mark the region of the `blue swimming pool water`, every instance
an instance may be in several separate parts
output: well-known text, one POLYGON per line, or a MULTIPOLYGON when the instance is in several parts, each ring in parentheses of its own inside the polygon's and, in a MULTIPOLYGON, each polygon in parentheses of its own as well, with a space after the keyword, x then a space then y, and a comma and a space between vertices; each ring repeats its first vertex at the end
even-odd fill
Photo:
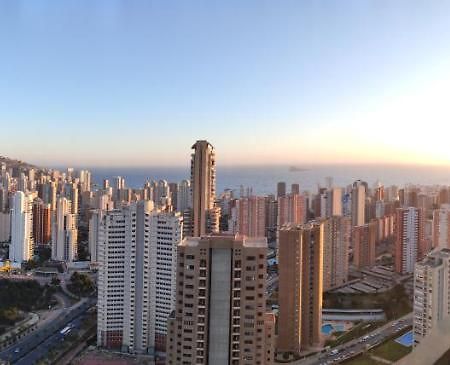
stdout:
POLYGON ((406 347, 410 347, 413 345, 414 341, 413 331, 411 331, 404 334, 400 337, 395 340, 398 343, 406 347))
POLYGON ((330 324, 327 324, 323 325, 321 330, 322 332, 323 333, 327 335, 331 334, 334 330, 333 326, 330 324))

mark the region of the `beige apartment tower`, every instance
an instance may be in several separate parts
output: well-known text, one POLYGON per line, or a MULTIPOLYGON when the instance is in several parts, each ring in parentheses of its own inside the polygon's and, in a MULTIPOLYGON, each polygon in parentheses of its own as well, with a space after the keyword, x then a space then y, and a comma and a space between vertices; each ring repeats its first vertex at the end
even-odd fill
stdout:
POLYGON ((365 213, 366 191, 366 185, 359 180, 354 182, 352 187, 351 196, 351 207, 352 225, 353 227, 358 226, 363 226, 366 222, 365 213))
POLYGON ((324 225, 320 222, 313 222, 303 225, 286 225, 280 228, 279 235, 279 311, 278 338, 277 351, 298 353, 305 349, 318 346, 320 342, 323 283, 323 247, 324 225))
POLYGON ((256 196, 252 196, 248 197, 243 197, 236 201, 237 211, 237 232, 242 235, 249 237, 265 237, 266 222, 265 199, 264 197, 256 196))
POLYGON ((351 218, 343 216, 332 216, 324 221, 324 239, 323 268, 323 290, 326 291, 334 287, 340 286, 348 281, 349 257, 349 252, 351 232, 351 218))
POLYGON ((191 157, 191 175, 192 207, 190 226, 192 230, 191 235, 194 237, 199 237, 209 233, 218 232, 219 228, 220 210, 215 204, 216 194, 216 172, 214 147, 208 142, 204 140, 199 140, 192 147, 194 152, 191 157))
POLYGON ((178 247, 176 308, 168 322, 168 340, 166 350, 166 364, 177 365, 203 364, 226 365, 273 365, 274 357, 275 316, 266 313, 266 262, 267 242, 265 238, 246 238, 242 236, 224 235, 210 235, 199 238, 186 238, 178 247))
POLYGON ((377 227, 377 221, 373 221, 368 224, 357 226, 352 228, 352 235, 353 257, 353 264, 359 269, 374 266, 376 261, 376 249, 377 227))

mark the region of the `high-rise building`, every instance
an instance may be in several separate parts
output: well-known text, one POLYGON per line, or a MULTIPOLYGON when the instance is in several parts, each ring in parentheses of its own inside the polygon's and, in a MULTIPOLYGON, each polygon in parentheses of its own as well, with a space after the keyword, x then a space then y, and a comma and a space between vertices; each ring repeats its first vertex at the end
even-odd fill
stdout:
POLYGON ((297 353, 308 348, 319 346, 321 338, 323 281, 323 242, 324 230, 323 223, 317 222, 311 222, 304 225, 285 225, 279 229, 279 260, 278 264, 279 270, 279 288, 278 292, 279 302, 278 342, 277 349, 282 352, 290 352, 297 353))
POLYGON ((22 191, 18 191, 12 196, 11 213, 11 242, 9 250, 9 258, 12 262, 21 263, 29 260, 32 258, 33 254, 34 245, 32 233, 33 224, 32 209, 32 204, 33 196, 30 194, 26 194, 22 191))
POLYGON ((354 182, 352 187, 351 198, 351 206, 352 222, 352 226, 362 226, 366 223, 365 218, 365 213, 366 191, 366 184, 359 180, 354 182))
POLYGON ((450 191, 448 187, 442 187, 439 192, 438 199, 438 204, 440 205, 445 204, 449 204, 450 202, 450 196, 449 191, 450 191))
POLYGON ((48 182, 43 183, 40 187, 39 197, 43 200, 44 204, 50 204, 51 211, 55 211, 56 207, 57 191, 57 186, 56 182, 52 181, 48 181, 48 182))
POLYGON ((375 188, 375 194, 374 192, 375 201, 384 201, 385 199, 385 193, 384 186, 380 184, 378 184, 375 188))
POLYGON ((326 210, 327 214, 327 217, 337 216, 341 216, 343 212, 342 203, 342 189, 338 187, 335 187, 327 191, 327 196, 326 194, 327 200, 327 206, 326 210))
POLYGON ((71 262, 75 261, 77 257, 77 251, 78 247, 77 243, 78 235, 76 214, 72 213, 71 201, 64 197, 58 197, 57 202, 56 211, 53 217, 52 232, 52 260, 71 262))
POLYGON ((250 237, 265 237, 266 232, 265 231, 266 226, 265 223, 266 214, 265 209, 265 198, 257 196, 242 197, 236 201, 237 215, 236 233, 250 237))
POLYGON ((70 207, 70 213, 75 214, 75 215, 79 213, 79 190, 78 185, 79 184, 70 182, 71 183, 68 183, 64 184, 64 192, 63 196, 69 200, 71 202, 70 207))
POLYGON ((426 336, 440 323, 450 315, 450 250, 446 248, 432 252, 423 261, 416 263, 414 274, 414 315, 413 319, 414 337, 415 344, 417 344, 426 336))
POLYGON ((171 205, 171 201, 170 200, 171 198, 169 185, 167 181, 165 180, 159 180, 156 185, 155 187, 154 194, 154 204, 159 207, 162 206, 171 205))
POLYGON ((150 201, 139 201, 121 209, 102 213, 98 230, 98 250, 97 259, 99 268, 98 289, 98 324, 97 331, 98 345, 109 348, 119 348, 124 352, 153 354, 156 350, 163 350, 166 342, 167 319, 175 306, 176 268, 177 246, 182 240, 182 219, 179 213, 154 211, 150 201))
POLYGON ((33 234, 34 242, 36 246, 43 245, 48 245, 51 241, 51 209, 50 204, 45 204, 42 199, 36 198, 33 202, 32 212, 33 214, 33 234))
POLYGON ((192 236, 199 237, 208 233, 218 232, 219 228, 220 210, 215 204, 216 194, 216 175, 215 154, 213 146, 209 142, 202 140, 198 140, 191 148, 195 150, 191 157, 191 173, 192 209, 191 221, 192 231, 192 236))
POLYGON ((289 223, 296 224, 303 224, 306 220, 306 208, 305 199, 303 195, 292 194, 288 194, 278 198, 278 212, 277 216, 278 222, 278 227, 289 223))
POLYGON ((278 201, 276 200, 274 195, 268 195, 265 199, 265 206, 266 216, 265 220, 266 224, 266 232, 265 236, 267 237, 269 244, 276 241, 277 230, 278 214, 278 201))
POLYGON ((277 185, 277 198, 281 197, 286 195, 286 183, 284 182, 278 182, 277 185))
POLYGON ((188 180, 183 180, 178 184, 177 205, 177 209, 179 212, 183 212, 191 208, 192 208, 192 199, 190 181, 188 180))
POLYGON ((351 217, 333 216, 324 221, 324 234, 323 265, 323 290, 326 291, 334 287, 343 285, 348 279, 349 257, 349 252, 351 232, 351 217))
POLYGON ((295 183, 291 184, 291 194, 298 194, 299 196, 300 192, 300 185, 298 183, 295 183))
POLYGON ((423 214, 421 210, 413 207, 406 208, 399 208, 396 212, 395 237, 395 271, 402 274, 413 273, 414 271, 414 264, 426 254, 424 247, 423 214))
POLYGON ((101 209, 96 209, 91 212, 91 216, 89 222, 89 226, 88 243, 90 258, 91 263, 97 263, 98 259, 99 240, 100 234, 100 228, 103 223, 103 217, 106 211, 101 209))
POLYGON ((167 364, 205 364, 224 365, 237 364, 268 365, 273 364, 274 354, 273 342, 274 338, 274 316, 266 313, 266 264, 267 242, 265 238, 245 238, 241 236, 222 235, 186 238, 178 248, 177 295, 176 308, 168 323, 167 364))
POLYGON ((433 226, 432 233, 433 247, 446 248, 450 248, 450 204, 442 204, 441 208, 433 211, 433 226))
POLYGON ((78 173, 79 181, 80 185, 80 189, 81 193, 92 190, 91 189, 91 172, 87 170, 80 170, 78 173))
POLYGON ((376 255, 377 222, 373 221, 369 223, 361 226, 352 227, 353 264, 360 269, 366 267, 370 267, 375 265, 376 255))
POLYGON ((11 234, 11 217, 10 213, 2 212, 0 210, 0 242, 10 242, 11 234))
POLYGON ((174 210, 178 210, 178 184, 176 183, 169 183, 169 191, 172 205, 174 210))
POLYGON ((8 196, 8 189, 4 186, 1 183, 0 186, 0 212, 7 212, 7 211, 9 207, 8 196))

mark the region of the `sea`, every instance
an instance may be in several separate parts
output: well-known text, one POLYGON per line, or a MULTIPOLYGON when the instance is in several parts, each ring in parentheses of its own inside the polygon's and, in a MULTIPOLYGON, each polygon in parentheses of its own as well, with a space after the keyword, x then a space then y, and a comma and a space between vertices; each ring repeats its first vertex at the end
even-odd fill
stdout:
MULTIPOLYGON (((217 194, 229 188, 239 194, 242 186, 244 189, 251 188, 253 194, 261 195, 274 194, 276 190, 277 182, 285 181, 289 190, 290 184, 299 183, 301 191, 315 192, 319 186, 325 187, 330 183, 334 186, 340 186, 344 187, 359 179, 365 181, 371 186, 379 182, 385 186, 395 185, 399 186, 410 185, 450 185, 450 166, 400 165, 314 165, 290 166, 283 165, 251 166, 217 166, 217 194)), ((92 173, 94 183, 101 185, 104 178, 112 183, 115 176, 121 176, 125 178, 126 186, 132 188, 141 188, 147 180, 157 180, 164 179, 170 182, 179 182, 184 179, 189 179, 190 174, 189 167, 160 167, 118 168, 93 167, 89 169, 92 173)))

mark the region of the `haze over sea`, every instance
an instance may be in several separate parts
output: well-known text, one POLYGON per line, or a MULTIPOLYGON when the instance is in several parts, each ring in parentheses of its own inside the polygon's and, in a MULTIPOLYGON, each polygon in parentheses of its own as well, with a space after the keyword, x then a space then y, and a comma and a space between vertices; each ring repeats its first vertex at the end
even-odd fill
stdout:
MULTIPOLYGON (((234 167, 217 165, 217 193, 219 194, 225 189, 232 189, 239 192, 241 186, 254 188, 252 193, 262 195, 275 193, 277 181, 285 181, 288 185, 299 182, 301 190, 317 191, 317 185, 326 186, 326 177, 332 177, 334 185, 344 187, 358 179, 367 181, 371 187, 379 180, 384 186, 409 184, 430 185, 450 185, 450 166, 378 165, 298 165, 299 171, 290 171, 290 166, 236 166, 234 167)), ((136 188, 142 187, 145 181, 151 179, 157 180, 165 179, 169 182, 178 182, 184 179, 189 179, 189 166, 184 167, 112 168, 90 167, 94 183, 101 184, 103 179, 109 179, 112 184, 114 176, 125 176, 127 187, 136 188)))

